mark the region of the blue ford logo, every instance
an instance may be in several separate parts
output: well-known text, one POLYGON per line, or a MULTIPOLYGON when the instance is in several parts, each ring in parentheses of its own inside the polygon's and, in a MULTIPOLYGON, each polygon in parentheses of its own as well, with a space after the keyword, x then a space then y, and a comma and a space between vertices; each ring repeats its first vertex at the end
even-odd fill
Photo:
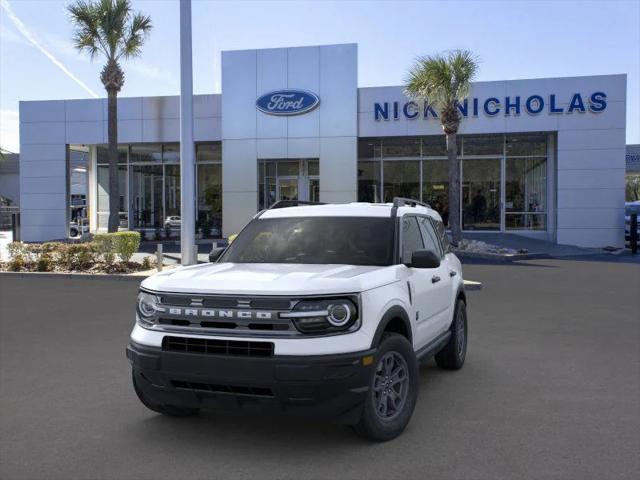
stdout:
POLYGON ((302 114, 311 111, 319 105, 320 100, 318 96, 313 93, 301 90, 278 90, 263 95, 258 98, 256 102, 257 109, 267 114, 276 115, 293 115, 302 114))

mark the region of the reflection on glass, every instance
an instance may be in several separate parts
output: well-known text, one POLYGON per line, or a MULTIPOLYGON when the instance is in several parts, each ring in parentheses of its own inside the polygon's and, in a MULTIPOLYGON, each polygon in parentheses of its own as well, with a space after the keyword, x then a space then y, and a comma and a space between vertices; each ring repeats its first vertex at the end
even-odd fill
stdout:
POLYGON ((383 139, 382 146, 382 154, 383 158, 404 158, 408 157, 415 158, 420 158, 420 138, 414 137, 398 137, 394 138, 392 137, 383 139))
POLYGON ((222 158, 221 153, 221 145, 220 141, 215 143, 200 143, 196 145, 196 158, 197 162, 221 162, 222 158))
POLYGON ((131 189, 133 213, 133 228, 161 228, 164 222, 163 213, 162 197, 163 185, 163 169, 162 165, 131 165, 131 189))
POLYGON ((420 199, 420 161, 390 161, 384 162, 384 202, 392 202, 394 197, 402 197, 420 199))
POLYGON ((180 207, 180 165, 165 165, 165 211, 164 213, 165 217, 174 216, 181 216, 180 207))
POLYGON ((150 163, 161 163, 162 159, 162 145, 158 144, 137 144, 135 145, 131 145, 131 151, 130 162, 133 163, 139 162, 150 163))
POLYGON ((541 134, 533 133, 531 134, 510 134, 506 136, 506 156, 545 156, 547 153, 547 134, 541 134))
POLYGON ((381 163, 373 161, 360 161, 357 166, 358 180, 358 201, 363 202, 369 202, 376 203, 381 201, 380 173, 381 163))
POLYGON ((463 138, 463 152, 464 156, 479 155, 502 155, 504 148, 504 135, 465 135, 463 138))
POLYGON ((204 237, 211 236, 217 237, 220 235, 222 223, 222 187, 221 164, 198 164, 197 167, 197 218, 204 237))
POLYGON ((547 166, 546 158, 506 158, 505 187, 505 229, 527 229, 538 230, 546 228, 546 170, 547 166))
POLYGON ((423 185, 422 189, 423 195, 423 201, 427 203, 440 214, 445 225, 448 225, 449 209, 449 203, 448 160, 427 160, 423 162, 423 185))
POLYGON ((279 200, 298 200, 298 179, 296 178, 293 179, 289 178, 279 178, 279 200))
POLYGON ((501 163, 500 159, 463 159, 462 196, 462 210, 463 230, 500 230, 500 183, 501 163))
MULTIPOLYGON (((108 146, 104 145, 98 145, 96 149, 97 151, 97 164, 109 164, 109 153, 108 146)), ((128 148, 129 147, 120 145, 122 146, 118 146, 118 164, 127 164, 128 148)))
POLYGON ((179 144, 163 144, 163 163, 179 163, 180 159, 180 149, 179 144))
POLYGON ((446 137, 443 135, 436 136, 428 136, 422 137, 422 156, 446 156, 446 137))
MULTIPOLYGON (((97 202, 98 228, 108 228, 109 204, 109 170, 108 165, 97 165, 97 202)), ((118 178, 120 228, 128 228, 128 210, 127 173, 127 164, 122 165, 118 165, 118 178)))

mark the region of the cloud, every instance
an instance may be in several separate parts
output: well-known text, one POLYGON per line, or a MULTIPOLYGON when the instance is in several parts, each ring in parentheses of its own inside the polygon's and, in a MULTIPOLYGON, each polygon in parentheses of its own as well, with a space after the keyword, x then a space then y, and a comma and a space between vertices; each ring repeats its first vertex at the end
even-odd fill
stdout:
POLYGON ((18 111, 6 109, 0 109, 0 147, 11 152, 19 152, 19 116, 18 111))
POLYGON ((71 72, 66 66, 39 42, 22 21, 15 15, 8 0, 0 0, 0 5, 5 11, 8 17, 24 38, 43 54, 66 75, 94 98, 100 98, 100 96, 71 72))

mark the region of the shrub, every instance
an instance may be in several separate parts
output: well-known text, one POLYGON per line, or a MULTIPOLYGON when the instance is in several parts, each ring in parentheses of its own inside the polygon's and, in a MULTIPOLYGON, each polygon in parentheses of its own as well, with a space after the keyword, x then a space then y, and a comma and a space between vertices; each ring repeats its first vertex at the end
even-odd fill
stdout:
POLYGON ((23 257, 27 252, 27 245, 21 242, 11 242, 7 247, 9 258, 12 260, 18 257, 18 256, 23 257))
POLYGON ((148 240, 147 236, 147 232, 143 229, 141 229, 140 231, 139 229, 140 237, 141 242, 147 241, 148 240))
POLYGON ((44 253, 40 255, 36 265, 37 272, 50 272, 53 268, 53 264, 52 257, 48 253, 44 253))
MULTIPOLYGON (((18 272, 24 269, 25 265, 24 259, 22 255, 18 254, 15 254, 8 263, 8 268, 9 270, 14 272, 18 272)), ((12 243, 16 243, 18 242, 14 242, 12 243)))
POLYGON ((120 257, 122 261, 128 263, 133 255, 138 251, 140 244, 140 236, 139 232, 128 231, 130 232, 118 232, 111 234, 114 238, 115 246, 115 250, 120 257))
POLYGON ((108 265, 112 265, 115 260, 115 240, 113 234, 107 233, 97 234, 94 237, 94 241, 96 245, 98 253, 102 256, 103 261, 108 265))
POLYGON ((82 244, 70 244, 61 246, 59 256, 60 265, 69 270, 82 270, 90 267, 97 262, 99 253, 98 246, 94 243, 86 243, 82 244))
POLYGON ((149 270, 153 268, 154 267, 154 263, 152 257, 148 256, 145 256, 142 261, 142 268, 145 270, 149 270))

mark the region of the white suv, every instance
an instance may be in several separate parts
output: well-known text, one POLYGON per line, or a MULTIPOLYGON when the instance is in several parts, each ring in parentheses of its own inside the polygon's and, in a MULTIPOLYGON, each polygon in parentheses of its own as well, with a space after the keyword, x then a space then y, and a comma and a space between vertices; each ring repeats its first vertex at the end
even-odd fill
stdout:
POLYGON ((155 412, 176 416, 194 415, 201 408, 257 407, 260 411, 319 417, 353 425, 358 433, 377 440, 388 440, 400 434, 408 423, 416 403, 419 386, 418 361, 435 355, 436 364, 447 369, 461 369, 465 359, 467 339, 466 301, 460 261, 451 253, 440 215, 427 206, 413 200, 395 199, 393 204, 306 205, 263 210, 250 221, 229 247, 212 252, 215 263, 180 268, 156 274, 143 281, 138 299, 136 321, 126 353, 133 367, 133 386, 143 404, 155 412))

